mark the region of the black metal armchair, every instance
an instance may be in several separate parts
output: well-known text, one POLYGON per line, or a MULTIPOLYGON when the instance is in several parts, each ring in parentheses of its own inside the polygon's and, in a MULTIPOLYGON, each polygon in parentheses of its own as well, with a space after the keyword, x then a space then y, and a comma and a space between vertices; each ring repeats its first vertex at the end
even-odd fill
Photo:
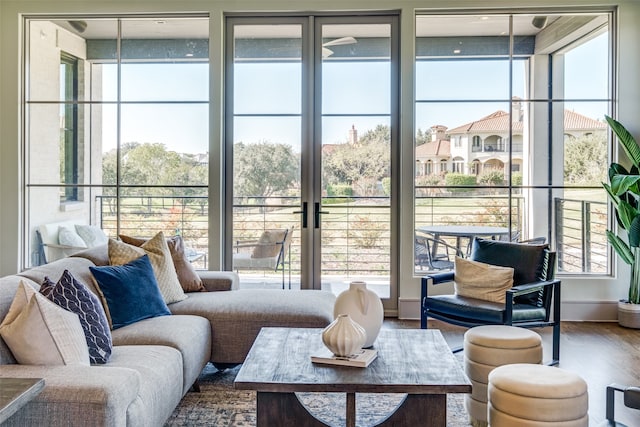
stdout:
POLYGON ((618 426, 623 427, 624 425, 617 422, 616 424, 614 411, 615 407, 615 392, 618 391, 623 393, 623 401, 625 406, 634 409, 640 409, 640 387, 628 387, 613 383, 606 387, 606 420, 603 426, 618 426))
POLYGON ((454 281, 454 271, 428 275, 422 278, 421 312, 421 328, 426 329, 428 316, 452 324, 468 327, 495 324, 510 325, 529 328, 538 327, 553 327, 553 340, 552 361, 548 363, 555 366, 559 361, 560 327, 560 281, 554 279, 555 269, 555 252, 549 250, 549 246, 490 240, 475 238, 469 259, 494 265, 514 268, 514 285, 506 291, 506 300, 504 304, 450 294, 428 296, 430 286, 454 281))

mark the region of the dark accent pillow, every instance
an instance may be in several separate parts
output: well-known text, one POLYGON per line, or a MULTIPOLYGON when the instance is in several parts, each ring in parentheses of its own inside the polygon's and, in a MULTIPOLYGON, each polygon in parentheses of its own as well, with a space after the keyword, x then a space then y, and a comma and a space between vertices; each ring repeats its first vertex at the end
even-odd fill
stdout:
POLYGON ((88 346, 90 363, 103 364, 109 360, 112 352, 112 337, 105 312, 97 296, 90 291, 87 286, 75 279, 69 271, 65 270, 56 284, 46 276, 40 289, 40 293, 57 305, 69 311, 78 315, 88 346))
POLYGON ((540 245, 526 244, 477 238, 473 241, 470 259, 488 264, 514 268, 514 286, 530 283, 545 279, 545 269, 548 263, 548 244, 542 244, 540 245))
POLYGON ((114 266, 89 267, 104 297, 109 311, 113 329, 117 329, 144 319, 171 314, 161 294, 148 256, 146 254, 124 265, 114 266))

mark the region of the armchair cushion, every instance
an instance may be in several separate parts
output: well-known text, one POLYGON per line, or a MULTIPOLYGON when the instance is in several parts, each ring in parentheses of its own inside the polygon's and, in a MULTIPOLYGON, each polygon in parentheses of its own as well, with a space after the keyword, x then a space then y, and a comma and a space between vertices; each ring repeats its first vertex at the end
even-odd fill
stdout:
POLYGON ((510 267, 502 267, 471 260, 455 257, 455 263, 454 282, 456 295, 505 304, 505 299, 506 291, 512 287, 513 283, 514 269, 510 267))
POLYGON ((253 248, 252 258, 269 258, 277 256, 281 249, 281 245, 275 244, 284 242, 287 231, 286 229, 282 230, 265 230, 260 237, 257 245, 253 248))
POLYGON ((510 242, 476 238, 473 242, 470 259, 481 262, 498 266, 512 267, 514 269, 513 286, 551 279, 547 275, 547 270, 549 261, 547 244, 536 245, 532 244, 522 245, 515 245, 510 242))

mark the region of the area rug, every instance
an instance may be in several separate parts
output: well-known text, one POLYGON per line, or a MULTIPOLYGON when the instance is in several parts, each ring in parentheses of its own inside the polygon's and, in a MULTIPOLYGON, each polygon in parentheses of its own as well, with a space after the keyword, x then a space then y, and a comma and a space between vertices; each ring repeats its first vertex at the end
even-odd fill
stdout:
MULTIPOLYGON (((185 396, 164 427, 178 426, 254 427, 256 422, 255 392, 234 389, 233 382, 240 367, 219 371, 209 364, 200 377, 201 393, 190 392, 185 396)), ((298 398, 316 418, 333 427, 345 426, 346 422, 345 418, 346 398, 344 393, 299 393, 298 398)), ((401 401, 405 395, 391 394, 356 394, 356 426, 374 426, 386 418, 401 401)), ((447 396, 447 427, 460 427, 469 425, 463 401, 463 395, 456 394, 447 396)))

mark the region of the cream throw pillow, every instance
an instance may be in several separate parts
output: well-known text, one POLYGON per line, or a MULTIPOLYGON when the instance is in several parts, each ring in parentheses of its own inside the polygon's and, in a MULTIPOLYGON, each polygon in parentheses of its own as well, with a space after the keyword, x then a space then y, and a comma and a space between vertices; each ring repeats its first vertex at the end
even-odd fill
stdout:
POLYGON ((505 292, 513 286, 513 281, 514 269, 509 267, 502 267, 456 257, 455 262, 454 282, 456 295, 501 303, 505 303, 505 292))
POLYGON ((252 258, 270 258, 276 256, 280 252, 282 245, 275 243, 283 242, 287 232, 287 230, 265 230, 260 237, 257 244, 254 249, 252 254, 252 258))
POLYGON ((15 296, 8 313, 0 327, 0 333, 18 363, 32 365, 84 365, 89 366, 89 352, 83 329, 77 315, 58 306, 36 291, 30 285, 20 282, 15 296))
POLYGON ((161 293, 166 304, 168 304, 186 299, 187 297, 182 288, 178 279, 170 251, 163 233, 160 232, 139 247, 127 244, 113 239, 109 239, 108 247, 109 259, 111 265, 124 265, 140 257, 146 253, 152 266, 161 293))

